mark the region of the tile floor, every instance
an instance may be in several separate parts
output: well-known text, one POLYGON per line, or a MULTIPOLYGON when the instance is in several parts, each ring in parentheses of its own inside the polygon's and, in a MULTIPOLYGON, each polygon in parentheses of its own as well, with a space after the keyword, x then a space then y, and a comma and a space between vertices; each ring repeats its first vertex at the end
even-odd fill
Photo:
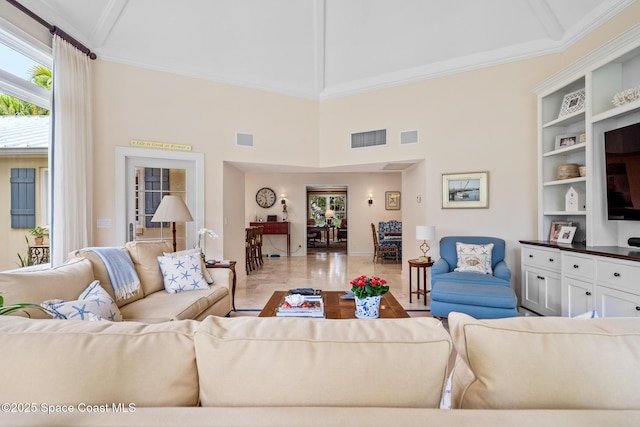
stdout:
MULTIPOLYGON (((349 256, 338 253, 317 253, 303 257, 293 257, 265 258, 263 266, 249 273, 246 278, 238 281, 236 290, 235 301, 236 308, 239 313, 245 312, 260 311, 275 290, 286 290, 301 287, 308 287, 326 290, 342 290, 346 291, 350 289, 349 281, 360 275, 377 275, 387 280, 390 290, 403 307, 413 316, 431 316, 423 304, 422 295, 419 302, 413 294, 411 305, 409 302, 409 286, 408 279, 401 276, 401 264, 390 261, 373 264, 371 256, 349 256)), ((414 273, 414 292, 415 290, 415 270, 414 273)), ((237 267, 242 268, 242 264, 238 263, 237 267)))

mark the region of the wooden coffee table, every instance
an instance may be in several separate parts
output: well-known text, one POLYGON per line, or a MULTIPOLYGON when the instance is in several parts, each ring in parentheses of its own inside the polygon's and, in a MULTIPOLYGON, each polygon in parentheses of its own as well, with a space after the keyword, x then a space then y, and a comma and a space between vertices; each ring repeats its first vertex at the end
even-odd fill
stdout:
MULTIPOLYGON (((352 299, 345 299, 339 298, 346 293, 343 291, 323 291, 323 296, 326 318, 331 319, 355 319, 355 301, 352 299)), ((382 296, 380 306, 380 318, 406 318, 410 317, 394 296, 389 292, 382 296)), ((259 317, 272 317, 276 315, 276 310, 289 291, 275 291, 259 315, 259 317)))

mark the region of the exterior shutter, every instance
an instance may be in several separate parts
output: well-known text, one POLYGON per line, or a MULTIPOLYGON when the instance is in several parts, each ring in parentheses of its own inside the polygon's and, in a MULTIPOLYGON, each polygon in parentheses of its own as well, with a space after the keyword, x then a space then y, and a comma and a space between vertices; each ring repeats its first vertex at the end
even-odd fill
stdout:
MULTIPOLYGON (((145 168, 145 227, 150 228, 159 228, 162 223, 156 222, 150 222, 161 201, 163 196, 169 194, 169 169, 157 168, 145 168)), ((163 227, 169 227, 169 223, 163 223, 163 227)))
POLYGON ((11 228, 16 229, 34 228, 35 226, 35 168, 12 168, 10 180, 11 192, 11 228))

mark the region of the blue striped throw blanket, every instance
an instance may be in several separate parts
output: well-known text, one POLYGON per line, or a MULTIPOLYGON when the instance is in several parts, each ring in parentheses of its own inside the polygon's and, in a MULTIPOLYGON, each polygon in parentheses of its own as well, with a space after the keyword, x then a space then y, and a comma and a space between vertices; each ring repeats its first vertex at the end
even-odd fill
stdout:
POLYGON ((122 249, 115 247, 94 247, 86 249, 97 254, 102 260, 106 268, 117 300, 127 299, 137 293, 140 288, 140 281, 133 264, 128 254, 122 249))

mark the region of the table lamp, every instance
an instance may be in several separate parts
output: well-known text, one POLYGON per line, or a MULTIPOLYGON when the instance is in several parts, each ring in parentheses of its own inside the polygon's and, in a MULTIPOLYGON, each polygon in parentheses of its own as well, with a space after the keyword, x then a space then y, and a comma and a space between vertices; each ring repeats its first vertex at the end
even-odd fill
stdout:
POLYGON ((151 222, 172 222, 173 244, 173 250, 175 253, 177 249, 176 238, 176 222, 189 222, 193 220, 188 208, 181 197, 176 195, 165 195, 163 198, 154 215, 151 220, 151 222))
POLYGON ((330 209, 325 211, 325 217, 327 221, 327 225, 331 226, 332 225, 332 221, 335 216, 335 212, 332 210, 330 209))
POLYGON ((419 247, 424 254, 417 259, 422 262, 426 262, 430 261, 430 257, 427 256, 427 252, 428 252, 430 248, 427 242, 429 240, 433 240, 435 237, 435 226, 416 226, 416 240, 423 240, 423 243, 419 247))

